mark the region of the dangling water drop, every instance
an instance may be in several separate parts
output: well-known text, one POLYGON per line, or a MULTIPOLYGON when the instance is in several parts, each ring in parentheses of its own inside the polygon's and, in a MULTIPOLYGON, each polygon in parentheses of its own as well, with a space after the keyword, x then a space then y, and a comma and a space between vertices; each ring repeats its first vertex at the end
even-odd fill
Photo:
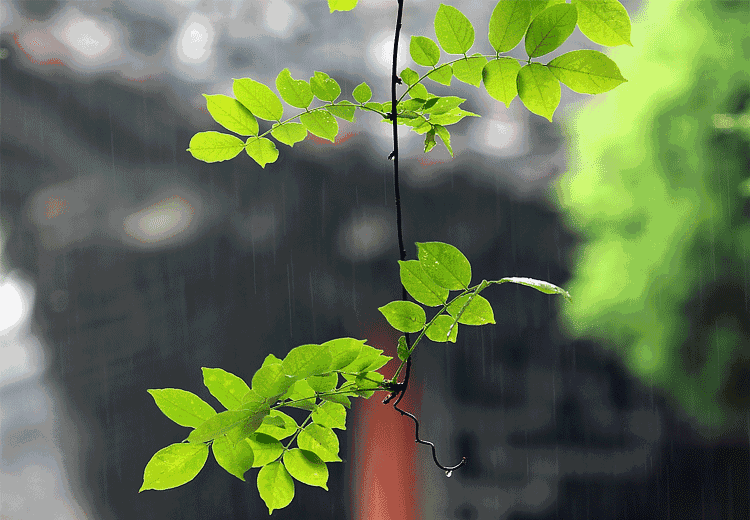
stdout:
POLYGON ((449 470, 445 472, 446 476, 446 477, 450 478, 452 475, 453 470, 449 470))

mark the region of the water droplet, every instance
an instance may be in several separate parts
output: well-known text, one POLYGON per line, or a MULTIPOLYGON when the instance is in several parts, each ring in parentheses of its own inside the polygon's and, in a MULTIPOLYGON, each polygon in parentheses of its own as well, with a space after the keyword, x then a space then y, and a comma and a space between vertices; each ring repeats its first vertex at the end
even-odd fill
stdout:
POLYGON ((446 476, 446 477, 450 478, 452 475, 452 470, 449 470, 445 472, 446 476))

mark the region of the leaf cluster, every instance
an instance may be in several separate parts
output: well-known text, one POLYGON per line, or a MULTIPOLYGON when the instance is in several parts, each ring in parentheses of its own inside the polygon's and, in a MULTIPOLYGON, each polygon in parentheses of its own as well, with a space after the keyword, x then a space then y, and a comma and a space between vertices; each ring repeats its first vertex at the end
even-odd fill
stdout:
MULTIPOLYGON (((424 136, 424 153, 434 149, 437 135, 452 156, 450 134, 446 127, 476 114, 459 107, 466 99, 454 96, 440 96, 430 93, 424 83, 425 78, 448 87, 453 78, 476 87, 482 85, 490 96, 508 106, 517 97, 533 113, 551 120, 561 100, 561 83, 578 93, 595 94, 606 92, 626 81, 614 61, 597 50, 576 50, 560 55, 545 64, 533 61, 559 48, 577 27, 593 42, 609 46, 630 44, 630 18, 618 0, 574 0, 569 5, 562 0, 500 0, 493 9, 488 28, 488 41, 495 54, 469 53, 475 43, 475 28, 467 17, 455 7, 440 3, 433 22, 436 41, 426 36, 412 36, 409 47, 411 58, 416 64, 430 69, 421 74, 407 67, 399 75, 407 88, 396 103, 395 115, 390 102, 371 102, 372 90, 364 81, 352 90, 353 101, 339 99, 342 87, 327 74, 317 71, 307 80, 293 78, 287 67, 276 76, 275 84, 278 95, 267 85, 249 78, 234 79, 233 96, 204 94, 209 112, 216 122, 246 139, 222 132, 206 131, 194 135, 187 150, 197 159, 207 162, 225 161, 234 158, 243 150, 262 167, 277 160, 279 151, 269 136, 290 147, 306 138, 307 132, 334 143, 339 129, 336 117, 354 123, 356 110, 378 113, 387 124, 396 116, 397 122, 424 136), (528 58, 525 62, 502 55, 522 42, 528 58), (289 106, 303 111, 284 119, 283 101, 289 106), (261 133, 258 119, 272 122, 272 127, 261 133), (447 54, 461 57, 440 63, 441 50, 447 54), (314 99, 323 103, 312 107, 314 99)), ((329 0, 330 11, 354 9, 357 1, 347 0, 329 0)))

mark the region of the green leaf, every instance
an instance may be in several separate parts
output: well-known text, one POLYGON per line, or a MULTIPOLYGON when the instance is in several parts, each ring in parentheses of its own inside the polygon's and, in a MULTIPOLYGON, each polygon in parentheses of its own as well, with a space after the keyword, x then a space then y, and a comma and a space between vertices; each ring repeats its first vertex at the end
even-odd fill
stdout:
POLYGON ((517 77, 521 67, 516 59, 504 57, 488 62, 484 67, 482 73, 482 77, 485 88, 491 97, 503 103, 508 107, 517 94, 517 77))
POLYGON ((350 400, 346 396, 338 394, 329 394, 331 395, 320 396, 322 400, 329 401, 335 403, 341 404, 343 406, 347 408, 351 408, 351 404, 350 400))
POLYGON ((428 114, 435 115, 446 113, 457 107, 466 100, 462 98, 454 96, 447 96, 443 97, 439 97, 431 98, 425 105, 423 112, 428 114))
POLYGON ((491 45, 497 52, 506 52, 511 50, 516 47, 523 37, 529 25, 531 18, 531 7, 528 0, 500 0, 494 8, 490 18, 488 38, 491 45))
POLYGON ((252 381, 252 389, 260 395, 269 398, 278 396, 283 394, 294 384, 295 379, 286 375, 282 364, 273 364, 265 367, 261 367, 253 376, 252 381))
POLYGON ((283 114, 283 107, 280 100, 272 90, 264 84, 255 81, 249 78, 233 79, 233 92, 238 101, 251 111, 255 116, 265 120, 272 120, 279 121, 283 114))
POLYGON ((398 357, 401 361, 405 361, 408 359, 409 349, 407 345, 405 336, 401 336, 398 341, 397 352, 398 357))
POLYGON ((208 445, 202 444, 175 443, 156 452, 145 467, 143 483, 138 492, 149 489, 160 490, 175 488, 192 480, 202 469, 208 457, 208 445))
POLYGON ((309 385, 314 389, 316 393, 322 393, 331 391, 338 385, 338 373, 334 372, 330 374, 311 376, 306 379, 309 385))
MULTIPOLYGON (((450 125, 458 122, 466 116, 470 116, 479 117, 479 115, 459 108, 455 108, 445 113, 436 115, 431 117, 430 121, 436 128, 442 140, 443 137, 437 127, 441 125, 444 126, 450 125)), ((448 141, 451 140, 448 133, 448 141)))
POLYGON ((456 341, 458 329, 458 325, 455 319, 450 316, 444 315, 437 316, 428 327, 425 332, 428 338, 435 342, 444 342, 449 341, 455 343, 456 341))
POLYGON ((459 290, 468 288, 471 278, 471 267, 469 262, 463 254, 454 246, 440 242, 428 242, 424 243, 417 243, 419 263, 423 271, 439 286, 450 290, 459 290))
POLYGON ((384 356, 381 354, 371 362, 368 366, 363 369, 365 371, 373 371, 377 370, 386 364, 393 358, 389 356, 384 356))
POLYGON ((356 359, 346 366, 341 369, 341 373, 350 372, 361 372, 367 369, 380 358, 383 351, 367 345, 363 345, 356 359))
POLYGON ((333 102, 337 99, 341 92, 341 88, 335 80, 325 73, 317 71, 315 71, 314 76, 310 78, 310 86, 314 95, 320 100, 325 101, 333 102))
POLYGON ((366 372, 355 376, 354 380, 358 388, 354 393, 368 399, 374 394, 374 390, 380 387, 385 377, 379 372, 366 372))
POLYGON ((410 86, 415 84, 419 79, 419 74, 413 70, 407 67, 402 71, 399 75, 403 82, 410 86))
POLYGON ((271 132, 272 136, 280 142, 285 144, 291 147, 295 144, 304 140, 307 136, 307 128, 302 123, 286 122, 282 124, 274 123, 271 132))
POLYGON ((362 104, 368 102, 372 97, 372 93, 370 87, 364 82, 354 88, 353 92, 353 96, 356 101, 362 104))
POLYGON ((262 367, 269 366, 267 365, 274 364, 281 364, 282 360, 279 359, 272 354, 268 354, 264 360, 262 367))
POLYGON ((421 82, 412 86, 409 92, 410 97, 415 98, 428 99, 430 95, 426 88, 421 82))
POLYGON ((364 108, 365 107, 373 111, 375 111, 381 113, 386 112, 386 111, 383 106, 383 104, 375 102, 368 102, 364 104, 364 108))
POLYGON ((265 434, 278 440, 284 439, 296 433, 298 426, 295 420, 288 415, 278 410, 271 410, 269 415, 265 417, 262 423, 255 433, 258 434, 265 434))
POLYGON ((542 116, 551 121, 554 113, 561 100, 561 90, 560 83, 551 71, 543 65, 538 63, 533 63, 523 66, 518 73, 517 82, 518 93, 519 97, 528 110, 535 114, 542 116))
POLYGON ((327 491, 328 471, 326 464, 313 452, 295 448, 285 452, 283 456, 283 461, 289 473, 297 480, 308 485, 321 487, 327 491))
MULTIPOLYGON (((418 260, 410 260, 408 261, 399 261, 401 283, 410 295, 418 302, 427 306, 437 306, 445 303, 449 294, 448 290, 436 284, 422 269, 418 260)), ((434 144, 434 131, 433 133, 433 146, 434 144)))
POLYGON ((471 57, 463 59, 457 62, 453 63, 453 75, 460 81, 479 87, 482 77, 482 72, 483 68, 487 62, 486 58, 480 54, 476 54, 471 57))
POLYGON ((433 149, 436 144, 435 139, 435 132, 434 128, 430 125, 430 128, 425 135, 425 140, 424 153, 428 153, 432 149, 433 149))
POLYGON ((165 389, 149 389, 147 393, 151 394, 160 410, 170 419, 181 426, 191 427, 195 428, 214 415, 216 415, 216 411, 207 403, 193 393, 179 389, 167 388, 165 389))
POLYGON ((223 406, 229 410, 238 409, 242 407, 243 401, 243 397, 248 393, 250 389, 246 383, 239 377, 224 370, 219 368, 210 368, 202 367, 203 381, 209 391, 223 406))
POLYGON ((257 485, 259 493, 269 510, 269 516, 276 509, 281 509, 287 506, 292 500, 294 496, 294 483, 288 471, 280 461, 276 461, 261 468, 258 474, 257 481, 257 485))
POLYGON ((213 131, 208 131, 195 134, 191 139, 187 150, 197 159, 208 163, 225 161, 234 158, 241 152, 245 145, 242 140, 235 136, 213 131))
POLYGON ((418 36, 412 36, 410 42, 410 54, 415 63, 422 66, 431 67, 437 64, 440 58, 440 50, 436 43, 428 37, 418 36))
POLYGON ((317 136, 328 140, 334 143, 338 130, 338 125, 333 115, 324 110, 314 110, 316 111, 307 112, 300 115, 300 120, 307 128, 311 133, 317 136))
POLYGON ((253 465, 254 458, 252 449, 248 443, 242 442, 234 443, 225 435, 215 439, 211 445, 214 456, 218 464, 228 472, 243 481, 245 481, 244 475, 253 465))
POLYGON ((402 332, 418 332, 424 327, 426 320, 424 309, 414 303, 406 301, 393 301, 378 309, 385 317, 391 326, 402 332))
POLYGON ((509 282, 524 285, 535 288, 537 290, 546 294, 562 294, 568 301, 572 302, 572 298, 568 291, 548 282, 524 277, 510 277, 501 279, 500 282, 509 282))
POLYGON ((223 95, 212 95, 202 94, 206 99, 207 105, 207 109, 215 121, 223 126, 227 129, 243 136, 252 135, 254 136, 258 134, 259 127, 256 119, 252 113, 236 99, 223 95))
POLYGON ((324 343, 320 346, 327 348, 332 360, 329 370, 333 371, 342 369, 354 361, 358 356, 367 340, 360 340, 352 338, 338 338, 324 343))
POLYGON ((451 81, 453 76, 452 68, 450 64, 446 64, 440 66, 436 68, 428 74, 427 78, 428 78, 438 83, 448 86, 450 86, 451 81))
POLYGON ((279 153, 274 143, 268 139, 263 137, 249 137, 246 143, 246 153, 252 158, 263 168, 264 168, 266 164, 275 162, 279 155, 279 153))
POLYGON ((231 430, 239 427, 244 435, 248 435, 253 432, 258 428, 269 411, 267 406, 257 408, 237 410, 229 410, 218 414, 212 417, 196 428, 189 435, 187 440, 191 443, 201 443, 210 441, 218 437, 226 434, 231 430))
POLYGON ((289 399, 296 402, 285 403, 285 405, 311 411, 316 407, 316 395, 315 391, 306 380, 300 380, 293 385, 284 397, 285 399, 289 399))
POLYGON ((289 376, 299 379, 305 378, 312 375, 316 375, 328 373, 332 362, 332 358, 327 348, 316 344, 307 344, 293 348, 287 355, 282 363, 284 372, 289 376))
POLYGON ((339 441, 334 432, 329 428, 314 423, 307 426, 297 437, 297 443, 300 448, 314 452, 323 462, 340 462, 341 460, 338 455, 339 449, 339 441))
POLYGON ((554 59, 547 64, 547 68, 563 83, 575 92, 587 94, 598 94, 611 90, 626 81, 622 76, 616 63, 604 54, 594 50, 579 50, 566 53, 554 59))
POLYGON ((582 33, 595 43, 607 46, 616 46, 624 44, 632 45, 630 40, 631 30, 631 23, 628 13, 618 0, 573 0, 573 4, 577 9, 578 18, 577 23, 582 33))
POLYGON ((449 54, 464 54, 473 46, 475 33, 473 26, 466 16, 461 13, 457 8, 450 6, 441 3, 436 13, 434 20, 434 25, 435 31, 438 41, 445 52, 449 54))
POLYGON ((322 426, 344 430, 346 429, 346 410, 343 405, 333 402, 324 402, 312 412, 311 417, 313 422, 322 426))
POLYGON ((358 0, 328 0, 329 9, 331 14, 335 11, 350 11, 356 7, 358 0))
POLYGON ((448 313, 455 318, 458 317, 458 323, 469 325, 475 325, 494 324, 495 322, 493 311, 488 301, 480 295, 476 294, 465 294, 452 301, 447 308, 448 313))
POLYGON ((251 448, 254 454, 253 467, 262 467, 276 460, 282 455, 284 448, 280 441, 269 435, 257 432, 251 435, 245 440, 251 448))
MULTIPOLYGON (((450 135, 447 129, 439 124, 434 124, 434 128, 437 134, 441 139, 452 157, 453 157, 453 153, 452 148, 450 144, 450 135)), ((445 114, 440 116, 436 116, 436 118, 445 118, 445 114)), ((466 114, 471 114, 470 112, 466 112, 466 114)), ((449 122, 445 124, 450 124, 449 122)))
POLYGON ((307 108, 311 103, 313 99, 313 95, 310 84, 306 81, 293 79, 288 68, 284 68, 277 76, 275 81, 277 89, 281 95, 282 99, 290 105, 297 108, 307 108))
POLYGON ((577 17, 577 10, 572 4, 559 4, 548 8, 538 15, 531 23, 526 34, 525 45, 526 52, 530 58, 542 56, 558 48, 572 33, 576 25, 577 17))
POLYGON ((357 107, 347 100, 341 100, 338 105, 332 106, 328 106, 324 107, 326 110, 335 116, 346 120, 350 122, 355 122, 354 114, 357 107))

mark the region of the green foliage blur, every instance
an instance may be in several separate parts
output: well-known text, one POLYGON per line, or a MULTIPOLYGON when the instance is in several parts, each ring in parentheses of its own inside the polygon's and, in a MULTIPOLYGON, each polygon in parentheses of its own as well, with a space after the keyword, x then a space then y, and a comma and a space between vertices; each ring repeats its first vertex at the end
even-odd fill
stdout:
POLYGON ((747 179, 750 175, 750 38, 750 2, 651 0, 634 19, 632 38, 636 49, 609 51, 630 81, 604 98, 597 97, 568 120, 566 130, 571 139, 570 169, 556 184, 556 197, 569 225, 582 239, 571 262, 574 277, 567 286, 575 301, 562 307, 563 326, 572 337, 592 338, 616 351, 645 384, 660 385, 705 436, 719 435, 746 421, 750 399, 750 321, 748 317, 748 259, 750 255, 750 233, 747 179))

